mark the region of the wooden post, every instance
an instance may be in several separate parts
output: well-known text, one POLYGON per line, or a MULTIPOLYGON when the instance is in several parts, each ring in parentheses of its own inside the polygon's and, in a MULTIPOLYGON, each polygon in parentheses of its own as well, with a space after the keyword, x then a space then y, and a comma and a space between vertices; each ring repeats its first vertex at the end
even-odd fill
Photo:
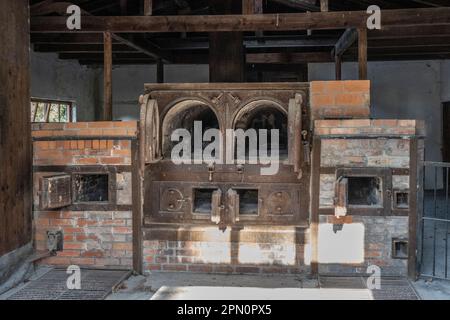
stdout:
POLYGON ((153 5, 153 1, 151 0, 144 0, 144 15, 146 16, 150 16, 152 15, 153 5))
POLYGON ((336 80, 342 80, 342 57, 338 55, 336 55, 335 58, 335 76, 336 80))
POLYGON ((365 28, 359 28, 358 31, 358 53, 359 75, 359 80, 367 80, 368 75, 367 66, 367 29, 365 28))
POLYGON ((263 5, 262 0, 242 0, 242 14, 246 15, 255 14, 262 14, 263 12, 263 5))
POLYGON ((321 155, 321 139, 318 137, 313 137, 313 144, 311 164, 311 171, 312 179, 311 186, 312 190, 311 197, 311 216, 310 220, 311 230, 311 275, 318 275, 319 269, 318 253, 319 254, 318 248, 319 242, 318 238, 319 220, 319 214, 320 200, 319 196, 320 192, 320 169, 321 165, 320 161, 321 155))
POLYGON ((120 0, 120 11, 122 16, 126 16, 128 13, 128 5, 127 0, 120 0))
POLYGON ((157 62, 157 83, 164 83, 164 64, 162 60, 163 59, 158 59, 157 62))
POLYGON ((112 38, 110 32, 104 32, 104 100, 103 121, 111 121, 113 112, 112 107, 112 38))
MULTIPOLYGON (((2 65, 0 69, 0 257, 29 243, 33 239, 32 222, 32 157, 30 89, 30 48, 28 0, 1 0, 0 5, 0 37, 2 41, 0 48, 0 60, 2 65)), ((13 264, 19 263, 19 254, 12 253, 10 257, 5 260, 6 264, 1 266, 0 277, 9 269, 13 270, 13 264)))
MULTIPOLYGON (((259 14, 263 14, 263 4, 262 0, 242 0, 242 14, 247 15, 259 14)), ((255 36, 258 38, 262 38, 264 35, 264 31, 260 30, 255 32, 255 36)))
POLYGON ((145 162, 139 147, 139 141, 134 140, 131 142, 132 158, 132 204, 133 202, 132 211, 132 225, 133 235, 132 244, 133 252, 132 256, 133 262, 133 270, 139 274, 142 274, 143 255, 142 248, 142 238, 143 204, 142 191, 144 190, 143 181, 145 162))
POLYGON ((320 4, 321 12, 328 12, 329 10, 329 1, 327 0, 320 0, 320 4))
MULTIPOLYGON (((243 41, 243 32, 210 32, 209 37, 210 46, 209 51, 210 82, 244 82, 245 56, 243 41)), ((241 11, 241 3, 237 6, 238 1, 224 0, 213 0, 209 9, 215 14, 239 14, 241 11)))
POLYGON ((245 58, 243 43, 243 34, 240 32, 225 32, 221 33, 209 33, 210 43, 210 52, 209 56, 210 72, 210 82, 244 82, 244 76, 245 58))
POLYGON ((415 137, 410 140, 410 175, 409 177, 410 181, 409 206, 409 223, 408 232, 409 236, 408 255, 408 276, 411 280, 416 281, 418 276, 418 262, 417 253, 419 252, 417 249, 417 242, 418 228, 419 224, 418 219, 418 188, 419 184, 418 177, 419 162, 418 145, 418 139, 415 137))

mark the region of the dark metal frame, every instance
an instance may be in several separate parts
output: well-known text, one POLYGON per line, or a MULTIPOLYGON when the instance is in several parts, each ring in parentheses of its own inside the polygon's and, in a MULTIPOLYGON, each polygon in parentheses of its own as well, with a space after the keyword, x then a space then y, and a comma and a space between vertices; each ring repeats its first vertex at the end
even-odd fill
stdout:
POLYGON ((377 206, 357 206, 349 205, 347 209, 349 215, 377 216, 378 215, 383 216, 387 216, 391 215, 391 204, 392 182, 392 174, 390 169, 384 168, 362 167, 347 167, 343 168, 336 168, 336 180, 342 176, 349 177, 376 177, 381 179, 382 183, 382 201, 381 205, 377 206))
POLYGON ((426 198, 424 189, 421 190, 421 209, 419 212, 419 219, 420 227, 418 235, 418 239, 419 243, 418 248, 418 265, 420 269, 420 275, 428 277, 445 279, 450 280, 449 260, 449 237, 450 233, 449 229, 450 225, 450 189, 449 185, 450 181, 450 163, 424 161, 421 168, 422 173, 421 176, 422 183, 424 186, 426 177, 425 168, 433 168, 434 180, 433 191, 433 201, 432 212, 427 212, 425 204, 426 198), (431 274, 427 274, 423 271, 425 247, 424 249, 425 223, 426 221, 433 222, 433 241, 432 270, 431 274), (445 179, 443 180, 445 193, 446 213, 446 218, 438 217, 437 212, 437 197, 438 186, 437 184, 438 170, 442 168, 445 179), (437 233, 436 223, 445 223, 447 231, 445 234, 445 247, 444 245, 445 254, 443 257, 437 256, 436 251, 437 244, 436 239, 437 238, 436 231, 437 233), (438 275, 436 268, 437 260, 443 258, 444 260, 444 272, 443 277, 438 275))

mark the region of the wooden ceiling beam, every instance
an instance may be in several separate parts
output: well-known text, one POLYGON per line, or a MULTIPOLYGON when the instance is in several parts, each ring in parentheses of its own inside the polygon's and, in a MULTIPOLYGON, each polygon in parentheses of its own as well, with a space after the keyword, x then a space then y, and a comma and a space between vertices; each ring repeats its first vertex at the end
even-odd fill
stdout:
POLYGON ((333 56, 342 56, 348 48, 349 48, 356 42, 358 38, 358 34, 357 29, 353 28, 348 28, 342 35, 337 42, 333 51, 333 56))
MULTIPOLYGON (((58 55, 60 59, 67 60, 97 60, 102 61, 103 57, 103 53, 99 52, 86 52, 82 53, 61 53, 58 55)), ((125 59, 134 60, 132 59, 140 60, 145 59, 155 61, 155 59, 151 59, 143 53, 137 52, 116 53, 112 52, 113 62, 117 60, 127 60, 125 59)))
MULTIPOLYGON (((34 50, 40 52, 54 52, 58 53, 67 52, 98 52, 102 53, 104 49, 103 44, 34 44, 34 50)), ((136 52, 136 50, 126 45, 122 44, 113 44, 112 48, 114 52, 136 52)))
POLYGON ((157 59, 162 59, 163 62, 171 62, 169 61, 174 58, 168 53, 163 51, 157 46, 151 42, 139 37, 135 35, 125 36, 121 36, 113 33, 112 38, 130 47, 147 55, 152 58, 157 59))
POLYGON ((301 53, 251 53, 246 55, 246 62, 249 64, 286 64, 299 63, 326 62, 330 62, 332 61, 330 52, 303 52, 301 53))
MULTIPOLYGON (((42 34, 36 33, 30 35, 30 39, 31 43, 36 44, 55 44, 53 43, 60 44, 103 44, 103 37, 101 33, 94 33, 72 34, 42 34)), ((117 40, 113 39, 113 43, 117 43, 117 40)))
MULTIPOLYGON (((66 29, 66 17, 35 17, 31 19, 31 32, 48 33, 101 32, 105 31, 129 33, 135 33, 144 32, 148 33, 175 32, 214 32, 237 31, 281 31, 294 30, 345 29, 351 27, 365 27, 368 16, 366 11, 347 11, 345 12, 324 12, 250 15, 216 15, 194 16, 112 16, 108 17, 94 16, 83 17, 81 30, 75 31, 66 29)), ((423 26, 437 24, 450 24, 450 8, 428 8, 424 9, 383 10, 383 26, 401 25, 406 26, 423 26)))
POLYGON ((382 26, 382 30, 371 30, 368 34, 370 39, 392 39, 412 37, 432 37, 444 35, 450 35, 450 24, 444 24, 442 25, 438 24, 433 25, 411 26, 406 27, 402 26, 382 26))
POLYGON ((408 38, 392 39, 369 39, 369 48, 401 48, 424 47, 432 47, 441 46, 445 44, 450 44, 450 34, 445 35, 437 35, 433 37, 421 38, 412 37, 408 38))
POLYGON ((272 2, 275 2, 283 5, 288 7, 300 10, 316 11, 320 11, 320 7, 316 5, 316 1, 314 0, 272 0, 272 2))
MULTIPOLYGON (((128 46, 133 49, 137 50, 153 58, 160 58, 164 60, 162 61, 168 62, 170 58, 168 54, 163 55, 162 51, 153 44, 147 41, 142 41, 131 39, 127 36, 123 36, 111 33, 111 37, 116 40, 128 46)), ((73 4, 70 2, 59 2, 55 3, 51 2, 45 3, 44 5, 36 7, 34 13, 32 10, 31 15, 43 15, 53 13, 57 13, 61 15, 65 15, 68 6, 73 4)), ((85 19, 92 18, 94 19, 98 17, 92 15, 89 11, 81 10, 82 16, 83 14, 82 21, 85 19)), ((127 7, 127 1, 123 1, 119 3, 114 3, 114 5, 120 5, 122 9, 127 7)), ((52 17, 55 18, 60 18, 66 21, 67 17, 52 17)), ((83 33, 78 30, 74 33, 83 33)), ((109 30, 105 30, 103 31, 112 32, 109 30)), ((49 18, 48 16, 43 19, 49 18)))
MULTIPOLYGON (((386 55, 418 55, 437 54, 450 53, 450 44, 442 44, 441 46, 425 47, 414 47, 392 48, 372 48, 369 50, 369 54, 376 55, 381 55, 379 54, 386 55)), ((358 48, 350 48, 348 51, 349 54, 353 54, 357 53, 358 48)))

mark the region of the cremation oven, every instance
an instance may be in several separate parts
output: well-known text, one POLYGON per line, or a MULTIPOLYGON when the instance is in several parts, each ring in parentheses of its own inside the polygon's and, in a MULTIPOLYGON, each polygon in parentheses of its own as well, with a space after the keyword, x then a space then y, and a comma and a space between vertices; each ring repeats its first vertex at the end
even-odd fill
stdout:
MULTIPOLYGON (((310 145, 310 128, 308 106, 308 84, 294 83, 260 84, 158 84, 146 85, 146 92, 141 98, 141 150, 145 161, 144 178, 144 226, 167 224, 213 225, 222 228, 250 225, 276 225, 307 226, 309 217, 310 145), (246 163, 226 163, 198 162, 175 164, 171 158, 171 153, 176 143, 170 140, 174 129, 184 129, 194 137, 195 121, 202 121, 202 134, 212 127, 220 131, 225 146, 228 138, 227 129, 279 130, 279 148, 278 171, 272 175, 261 175, 261 168, 269 165, 260 163, 251 163, 250 158, 254 155, 246 149, 246 163)), ((222 153, 223 160, 231 155, 222 153)), ((221 152, 231 152, 222 147, 221 152)), ((207 144, 203 142, 201 148, 205 148, 207 144)), ((263 144, 258 140, 258 148, 263 144)), ((192 146, 199 142, 192 141, 192 146)))

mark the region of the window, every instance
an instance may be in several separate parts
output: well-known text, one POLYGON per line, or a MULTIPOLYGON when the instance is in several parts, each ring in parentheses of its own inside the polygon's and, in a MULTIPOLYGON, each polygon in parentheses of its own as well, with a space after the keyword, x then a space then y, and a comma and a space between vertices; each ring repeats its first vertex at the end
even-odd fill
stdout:
POLYGON ((50 122, 54 123, 63 122, 72 122, 72 102, 62 101, 56 101, 40 99, 31 99, 31 122, 50 122))

